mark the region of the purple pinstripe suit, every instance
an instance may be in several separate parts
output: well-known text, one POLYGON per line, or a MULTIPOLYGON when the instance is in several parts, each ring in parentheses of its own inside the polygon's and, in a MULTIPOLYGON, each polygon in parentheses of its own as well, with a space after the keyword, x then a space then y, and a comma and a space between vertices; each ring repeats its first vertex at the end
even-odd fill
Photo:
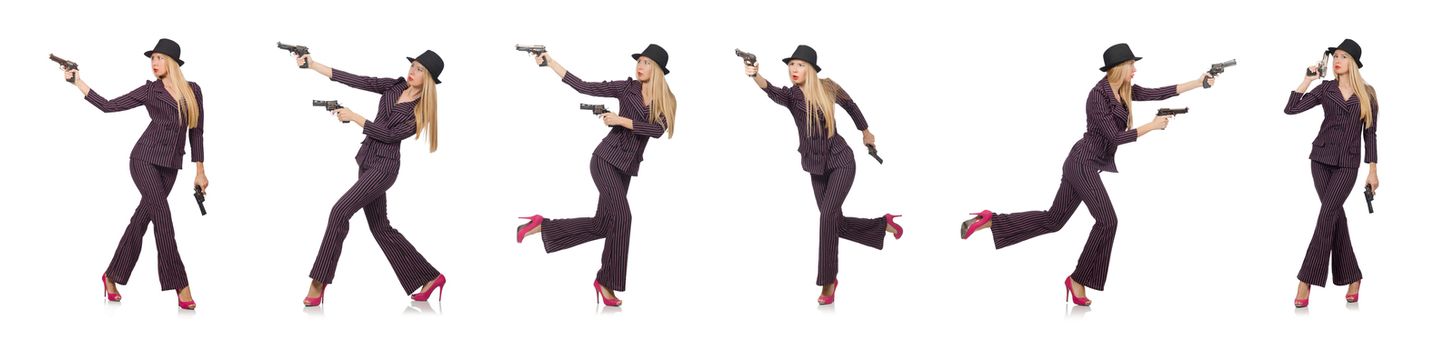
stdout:
MULTIPOLYGON (((821 286, 834 283, 838 270, 838 245, 840 237, 876 249, 883 249, 886 222, 883 217, 869 219, 843 216, 842 206, 852 186, 856 170, 853 152, 841 135, 828 137, 828 129, 823 125, 813 125, 815 129, 810 136, 806 103, 803 92, 798 86, 775 87, 770 83, 763 90, 771 100, 789 110, 798 131, 802 169, 810 174, 810 178, 820 216, 819 221, 819 255, 816 284, 821 286)), ((836 96, 836 101, 850 116, 858 130, 866 130, 868 125, 856 103, 845 93, 836 96)))
POLYGON ((554 252, 599 239, 605 239, 600 268, 595 279, 603 286, 614 291, 625 291, 632 216, 627 198, 631 177, 636 176, 646 147, 651 138, 659 138, 665 131, 665 126, 650 121, 649 110, 641 94, 641 83, 634 79, 600 82, 586 82, 568 71, 562 81, 580 93, 592 96, 617 98, 619 102, 618 115, 633 120, 633 129, 613 126, 593 152, 590 173, 599 193, 597 210, 593 217, 544 220, 541 227, 542 239, 546 252, 554 252))
POLYGON ((199 115, 196 127, 188 129, 182 121, 177 103, 167 91, 161 80, 148 82, 127 94, 111 100, 104 98, 93 89, 84 97, 87 101, 105 113, 122 111, 141 106, 146 106, 151 122, 132 149, 130 169, 132 178, 142 197, 118 245, 106 274, 114 283, 126 285, 139 257, 143 237, 149 223, 154 225, 156 244, 158 248, 158 275, 163 290, 177 289, 188 286, 188 279, 175 240, 175 234, 167 198, 181 167, 185 144, 190 140, 192 147, 191 162, 203 162, 203 95, 198 84, 189 82, 197 101, 199 115))
POLYGON ((355 158, 359 168, 357 181, 336 203, 331 210, 322 244, 310 274, 313 279, 331 285, 341 252, 342 244, 349 230, 349 220, 358 210, 363 210, 373 236, 385 254, 406 294, 411 293, 441 274, 391 225, 387 217, 386 191, 393 185, 400 171, 400 143, 415 134, 414 109, 417 101, 395 103, 407 86, 403 78, 391 79, 359 76, 333 68, 332 80, 358 89, 381 94, 376 117, 371 121, 366 121, 363 131, 365 137, 355 158))
POLYGON ((1312 285, 1324 286, 1332 259, 1334 284, 1345 285, 1362 279, 1362 272, 1358 265, 1349 235, 1346 216, 1342 206, 1356 183, 1359 160, 1361 135, 1364 142, 1364 163, 1377 163, 1376 131, 1379 107, 1370 87, 1372 125, 1366 129, 1360 118, 1361 111, 1360 100, 1356 94, 1344 100, 1336 80, 1323 82, 1307 93, 1292 92, 1284 111, 1290 115, 1301 113, 1317 106, 1323 106, 1324 119, 1309 156, 1315 188, 1322 202, 1313 236, 1297 278, 1312 285))
MULTIPOLYGON (((1114 238, 1118 223, 1112 203, 1100 177, 1101 171, 1116 172, 1115 154, 1119 145, 1136 141, 1138 137, 1136 130, 1128 127, 1129 108, 1114 97, 1107 79, 1101 79, 1089 93, 1086 105, 1087 130, 1079 141, 1074 145, 1063 164, 1063 174, 1058 191, 1049 210, 993 215, 991 228, 997 250, 1044 234, 1059 231, 1084 201, 1095 222, 1071 278, 1089 288, 1102 291, 1106 280, 1114 238)), ((1175 85, 1152 89, 1134 85, 1131 98, 1135 101, 1164 100, 1177 95, 1175 85)))

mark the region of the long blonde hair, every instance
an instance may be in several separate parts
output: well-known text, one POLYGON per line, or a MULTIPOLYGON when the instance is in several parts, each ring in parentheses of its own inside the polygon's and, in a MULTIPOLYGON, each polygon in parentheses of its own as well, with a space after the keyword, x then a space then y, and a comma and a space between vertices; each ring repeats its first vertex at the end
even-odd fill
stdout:
POLYGON ((808 134, 812 135, 821 126, 828 131, 827 138, 832 138, 836 135, 835 110, 834 106, 838 96, 848 96, 839 85, 830 79, 818 79, 816 69, 805 69, 804 83, 801 88, 805 96, 806 106, 808 134))
POLYGON ((668 138, 672 138, 675 125, 675 113, 677 104, 675 97, 666 81, 661 69, 654 60, 649 64, 652 68, 650 81, 646 84, 648 88, 652 93, 649 110, 650 122, 666 126, 668 138))
POLYGON ((418 101, 415 106, 414 112, 416 127, 415 139, 417 139, 424 134, 427 129, 430 146, 429 150, 432 153, 436 151, 438 142, 437 131, 438 131, 437 118, 437 98, 436 85, 432 77, 427 76, 422 80, 421 87, 421 94, 418 101))
POLYGON ((1116 93, 1117 97, 1126 109, 1127 115, 1127 129, 1132 128, 1133 120, 1131 109, 1132 95, 1132 84, 1129 78, 1132 61, 1127 61, 1112 68, 1107 71, 1106 79, 1116 93))
POLYGON ((1365 128, 1371 128, 1373 123, 1372 112, 1372 105, 1377 97, 1372 86, 1367 85, 1363 79, 1356 64, 1349 64, 1347 76, 1351 81, 1354 92, 1360 101, 1360 119, 1363 123, 1365 128))
POLYGON ((167 74, 165 78, 170 82, 172 87, 178 90, 181 99, 177 101, 179 117, 179 121, 184 121, 188 129, 196 128, 199 120, 200 110, 195 93, 181 71, 179 64, 169 56, 162 55, 167 66, 167 74))

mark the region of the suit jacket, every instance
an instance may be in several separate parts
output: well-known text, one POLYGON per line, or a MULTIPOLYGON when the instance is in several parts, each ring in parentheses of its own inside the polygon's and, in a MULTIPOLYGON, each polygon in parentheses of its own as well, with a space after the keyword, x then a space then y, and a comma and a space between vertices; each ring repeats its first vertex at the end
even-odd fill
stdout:
POLYGON ((1371 87, 1372 124, 1366 129, 1360 118, 1361 110, 1359 96, 1353 95, 1346 101, 1339 90, 1337 80, 1324 81, 1307 93, 1291 92, 1290 99, 1283 112, 1290 115, 1297 114, 1321 105, 1323 106, 1324 118, 1317 136, 1313 142, 1309 159, 1324 164, 1341 167, 1359 167, 1360 145, 1361 133, 1363 138, 1365 152, 1363 160, 1367 163, 1377 163, 1377 151, 1376 132, 1379 107, 1371 87))
POLYGON ((359 76, 334 68, 331 80, 362 90, 381 94, 375 119, 365 122, 362 132, 365 136, 356 155, 356 161, 359 166, 368 168, 379 167, 398 170, 400 162, 400 146, 402 141, 413 136, 416 130, 414 110, 418 100, 402 103, 395 103, 407 86, 404 78, 383 78, 359 76))
MULTIPOLYGON (((807 118, 807 104, 802 90, 799 86, 783 87, 775 87, 770 84, 763 89, 770 99, 789 110, 798 129, 799 145, 797 150, 801 156, 801 167, 805 171, 815 175, 825 174, 831 169, 854 166, 854 156, 852 150, 837 131, 835 126, 835 136, 828 139, 828 130, 823 124, 815 125, 811 136, 807 118)), ((856 103, 845 94, 839 94, 835 102, 847 112, 858 130, 868 129, 868 124, 856 103)))
POLYGON ((151 121, 133 148, 129 158, 173 169, 181 169, 185 143, 190 139, 192 149, 191 162, 204 162, 203 133, 204 118, 203 107, 203 95, 197 83, 188 82, 196 97, 198 108, 198 122, 195 128, 188 129, 179 115, 178 104, 166 90, 162 81, 149 81, 125 95, 109 100, 103 97, 93 89, 85 96, 86 101, 106 113, 128 110, 140 106, 146 106, 151 121))
MULTIPOLYGON (((1112 88, 1104 77, 1095 86, 1089 94, 1086 104, 1086 119, 1087 129, 1082 138, 1073 146, 1069 158, 1106 172, 1118 172, 1115 162, 1116 151, 1119 145, 1136 141, 1138 137, 1136 130, 1128 127, 1129 110, 1122 102, 1113 97, 1112 88)), ((1132 85, 1132 100, 1137 101, 1164 100, 1178 95, 1175 85, 1149 89, 1138 85, 1132 85)))
POLYGON ((599 82, 586 82, 568 71, 562 81, 580 93, 592 96, 617 98, 619 105, 616 113, 620 116, 632 119, 633 129, 617 126, 612 127, 593 152, 594 156, 601 158, 627 175, 637 176, 640 164, 644 160, 643 155, 650 138, 660 138, 665 131, 665 126, 651 121, 648 109, 641 94, 641 82, 633 79, 599 82))

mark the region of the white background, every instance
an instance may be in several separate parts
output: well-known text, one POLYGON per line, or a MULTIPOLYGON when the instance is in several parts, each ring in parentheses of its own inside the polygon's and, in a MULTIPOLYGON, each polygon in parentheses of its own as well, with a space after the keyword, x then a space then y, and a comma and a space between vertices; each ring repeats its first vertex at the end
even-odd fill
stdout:
POLYGON ((6 4, 0 22, 10 82, 3 85, 6 127, 0 265, 7 349, 99 344, 121 348, 293 345, 515 348, 810 346, 952 348, 992 346, 1191 347, 1280 344, 1428 345, 1451 324, 1439 311, 1449 288, 1448 176, 1449 119, 1433 79, 1452 51, 1441 35, 1448 10, 1394 2, 892 2, 650 1, 437 3, 112 1, 95 3, 19 2, 6 4), (389 193, 391 221, 449 278, 449 301, 415 305, 406 298, 359 214, 324 307, 310 312, 299 306, 330 206, 352 182, 359 127, 340 124, 308 100, 335 99, 372 118, 378 97, 297 69, 275 41, 310 45, 318 61, 359 74, 392 77, 405 73, 405 58, 433 48, 448 62, 440 86, 440 148, 432 155, 423 141, 405 141, 402 174, 389 193), (1120 174, 1104 174, 1121 221, 1107 292, 1092 292, 1093 309, 1066 307, 1060 281, 1071 272, 1093 220, 1081 209, 1062 231, 996 252, 987 231, 961 242, 955 231, 968 212, 1044 210, 1053 198, 1065 153, 1084 130, 1084 96, 1099 78, 1102 49, 1125 41, 1142 57, 1136 82, 1149 87, 1190 81, 1215 62, 1238 59, 1214 88, 1133 107, 1139 125, 1158 107, 1191 107, 1168 128, 1120 148, 1120 174), (190 197, 191 164, 182 169, 171 199, 177 236, 199 309, 178 313, 172 292, 158 292, 151 232, 122 304, 103 302, 97 277, 105 268, 139 197, 126 171, 129 151, 147 122, 143 109, 104 115, 84 101, 44 54, 53 53, 80 63, 82 77, 105 97, 121 96, 151 77, 143 55, 162 36, 181 43, 186 76, 205 90, 209 216, 199 217, 190 197), (591 82, 631 76, 631 54, 654 42, 671 52, 669 81, 679 100, 677 138, 653 140, 630 193, 635 219, 626 307, 604 311, 587 302, 602 243, 546 255, 537 236, 515 245, 516 215, 591 216, 597 197, 587 170, 591 151, 607 130, 576 104, 617 102, 578 95, 511 45, 543 43, 564 66, 591 82), (1363 44, 1366 78, 1381 96, 1380 145, 1383 187, 1369 216, 1356 189, 1345 206, 1365 281, 1360 305, 1345 306, 1342 286, 1314 290, 1309 310, 1293 311, 1295 277, 1319 210, 1306 159, 1322 111, 1287 117, 1280 112, 1305 67, 1346 36, 1363 44), (790 114, 754 87, 731 48, 757 53, 770 82, 788 83, 779 61, 801 42, 817 47, 823 72, 852 91, 878 138, 884 166, 866 156, 847 116, 838 121, 858 156, 858 178, 843 210, 851 217, 901 213, 907 236, 877 251, 843 241, 838 305, 815 305, 816 216, 807 173, 801 172, 790 114))

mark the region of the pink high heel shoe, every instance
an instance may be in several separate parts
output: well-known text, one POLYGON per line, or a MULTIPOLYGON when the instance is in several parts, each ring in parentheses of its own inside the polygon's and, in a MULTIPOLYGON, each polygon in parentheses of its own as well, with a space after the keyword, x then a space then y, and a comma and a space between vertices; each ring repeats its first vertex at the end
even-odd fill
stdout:
POLYGON ((108 301, 115 302, 121 302, 122 296, 118 293, 114 293, 107 291, 106 287, 110 284, 109 279, 104 273, 102 277, 103 283, 103 291, 108 301))
POLYGON ((977 214, 976 217, 962 223, 961 231, 962 231, 961 235, 962 239, 966 239, 970 236, 982 226, 989 222, 993 215, 989 210, 984 210, 977 214))
POLYGON ((324 294, 328 285, 324 283, 320 289, 320 295, 316 297, 305 297, 303 303, 305 307, 315 307, 320 306, 323 302, 324 298, 324 294))
POLYGON ((828 296, 819 296, 817 299, 819 305, 829 305, 834 303, 835 298, 836 294, 836 290, 839 284, 836 278, 828 296))
MULTIPOLYGON (((1294 303, 1295 308, 1304 308, 1308 306, 1309 304, 1309 300, 1306 296, 1305 298, 1301 299, 1295 298, 1294 303)), ((1311 295, 1311 290, 1310 292, 1311 295)), ((1311 285, 1310 288, 1311 289, 1311 285)))
POLYGON ((602 291, 603 287, 599 282, 594 280, 593 282, 593 286, 599 303, 603 303, 607 306, 612 307, 620 307, 623 303, 621 299, 617 298, 609 298, 605 297, 602 291))
POLYGON ((1066 291, 1067 299, 1074 302, 1076 305, 1083 306, 1088 306, 1091 304, 1091 300, 1089 298, 1083 297, 1074 296, 1072 286, 1072 279, 1068 276, 1065 280, 1064 284, 1066 291))
POLYGON ((897 224, 892 219, 903 216, 901 215, 885 214, 884 217, 888 225, 894 229, 893 237, 897 240, 900 239, 904 232, 901 226, 897 224))
POLYGON ((534 229, 542 224, 543 218, 542 216, 537 214, 529 217, 519 217, 519 219, 525 219, 530 220, 529 222, 518 226, 517 231, 517 242, 522 243, 528 232, 534 229))
POLYGON ((427 301, 433 294, 434 290, 438 289, 440 293, 439 301, 440 299, 442 302, 443 288, 446 283, 446 278, 442 274, 433 280, 432 285, 427 290, 411 295, 411 298, 415 301, 427 301))
POLYGON ((195 300, 191 301, 184 301, 180 300, 180 288, 177 293, 178 295, 178 304, 179 308, 186 310, 195 310, 197 305, 195 300))

